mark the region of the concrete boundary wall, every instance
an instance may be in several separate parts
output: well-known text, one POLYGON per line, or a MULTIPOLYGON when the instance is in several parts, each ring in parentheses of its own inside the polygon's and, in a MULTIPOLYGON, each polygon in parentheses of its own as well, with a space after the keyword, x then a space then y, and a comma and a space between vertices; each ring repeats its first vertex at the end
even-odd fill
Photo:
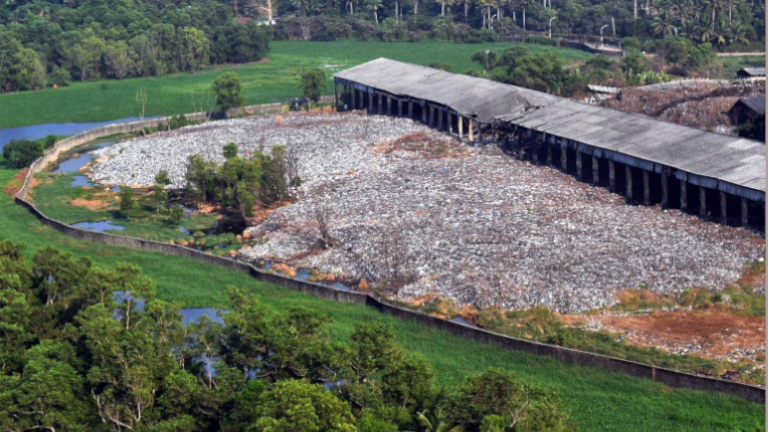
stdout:
MULTIPOLYGON (((345 291, 307 281, 298 280, 263 271, 251 265, 224 257, 220 257, 182 246, 80 229, 47 217, 26 199, 28 188, 34 175, 43 169, 63 152, 97 138, 123 132, 136 131, 169 119, 157 119, 107 126, 91 130, 62 141, 33 163, 16 198, 16 202, 26 208, 45 225, 73 238, 102 244, 156 252, 195 260, 247 273, 257 280, 272 283, 321 298, 341 302, 351 302, 372 307, 382 313, 402 319, 414 320, 425 325, 447 331, 457 336, 515 351, 552 357, 563 362, 604 369, 653 380, 672 387, 730 394, 755 403, 765 404, 765 389, 755 386, 716 379, 651 366, 622 359, 515 338, 427 315, 423 313, 394 305, 365 293, 345 291)), ((248 113, 263 113, 278 110, 280 103, 247 107, 248 113)), ((204 112, 187 115, 188 119, 204 119, 204 112)))

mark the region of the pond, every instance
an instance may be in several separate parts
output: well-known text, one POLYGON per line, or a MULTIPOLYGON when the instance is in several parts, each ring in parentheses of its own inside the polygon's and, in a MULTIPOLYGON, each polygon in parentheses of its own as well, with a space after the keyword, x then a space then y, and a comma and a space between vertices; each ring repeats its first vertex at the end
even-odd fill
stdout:
MULTIPOLYGON (((70 135, 74 135, 94 128, 117 123, 125 123, 140 120, 139 116, 100 122, 81 123, 43 124, 14 128, 0 129, 0 151, 9 142, 13 140, 24 139, 34 140, 43 138, 50 134, 61 136, 70 135)), ((151 119, 160 118, 160 116, 146 117, 144 119, 151 119)))
POLYGON ((117 225, 112 224, 113 220, 105 220, 107 221, 91 222, 81 222, 72 224, 71 226, 84 229, 98 232, 103 234, 107 230, 111 230, 124 231, 125 227, 117 225))

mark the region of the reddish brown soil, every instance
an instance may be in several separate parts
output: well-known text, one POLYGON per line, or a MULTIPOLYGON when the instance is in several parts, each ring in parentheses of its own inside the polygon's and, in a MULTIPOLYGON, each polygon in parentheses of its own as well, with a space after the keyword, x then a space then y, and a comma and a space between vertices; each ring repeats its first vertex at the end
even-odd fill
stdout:
POLYGON ((741 316, 728 312, 714 310, 705 312, 657 312, 634 315, 610 312, 589 316, 562 316, 570 325, 579 322, 601 324, 606 330, 624 335, 628 343, 643 347, 656 346, 678 353, 682 347, 701 345, 699 355, 712 358, 720 358, 724 356, 731 356, 740 351, 757 351, 764 348, 765 338, 765 318, 741 316))
POLYGON ((14 198, 23 185, 24 180, 30 168, 25 168, 20 171, 3 187, 3 191, 7 194, 12 198, 14 198))

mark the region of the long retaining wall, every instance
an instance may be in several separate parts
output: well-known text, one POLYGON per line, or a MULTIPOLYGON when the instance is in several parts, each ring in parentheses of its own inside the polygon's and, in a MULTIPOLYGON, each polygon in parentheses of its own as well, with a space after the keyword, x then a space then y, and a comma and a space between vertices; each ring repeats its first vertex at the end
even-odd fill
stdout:
MULTIPOLYGON (((612 357, 515 338, 438 318, 388 303, 369 294, 340 290, 312 282, 298 280, 263 271, 251 265, 224 257, 220 257, 182 246, 122 236, 83 230, 49 218, 26 199, 29 186, 34 175, 42 170, 63 152, 97 138, 114 134, 136 131, 169 119, 164 118, 107 126, 91 130, 60 142, 32 164, 23 186, 16 197, 16 202, 26 208, 44 224, 66 235, 82 240, 108 245, 157 252, 195 260, 247 273, 258 280, 276 284, 321 298, 341 302, 351 302, 372 307, 382 313, 403 319, 414 320, 428 326, 444 330, 461 337, 511 350, 552 357, 564 362, 610 370, 656 381, 672 387, 724 393, 734 395, 755 403, 765 404, 765 389, 755 386, 694 375, 612 357)), ((247 113, 261 113, 275 111, 280 108, 280 103, 247 107, 247 113)), ((187 119, 205 119, 204 112, 187 115, 187 119)))

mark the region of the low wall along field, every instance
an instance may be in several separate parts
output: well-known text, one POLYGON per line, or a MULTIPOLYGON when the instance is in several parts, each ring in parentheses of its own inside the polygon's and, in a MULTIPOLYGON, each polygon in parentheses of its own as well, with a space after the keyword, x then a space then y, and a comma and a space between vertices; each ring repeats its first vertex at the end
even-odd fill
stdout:
MULTIPOLYGON (((616 358, 511 337, 441 319, 416 311, 395 306, 366 293, 343 291, 315 283, 293 279, 262 271, 248 264, 182 246, 79 229, 49 218, 26 200, 29 187, 35 174, 43 170, 64 152, 103 136, 139 131, 147 127, 154 127, 160 122, 168 123, 170 117, 104 126, 77 135, 59 142, 31 165, 23 186, 16 196, 16 202, 29 210, 44 224, 62 233, 77 239, 138 250, 148 250, 200 261, 247 273, 258 280, 275 284, 325 299, 341 302, 352 302, 372 307, 382 313, 404 319, 415 320, 425 325, 441 329, 462 337, 512 350, 553 357, 564 362, 606 369, 653 380, 674 387, 732 394, 755 403, 765 403, 765 390, 759 387, 684 373, 616 358)), ((245 107, 227 112, 228 117, 251 114, 275 112, 281 110, 281 103, 245 107)), ((185 116, 191 121, 205 121, 207 113, 193 113, 185 116)), ((332 98, 324 97, 321 102, 332 102, 332 98)))

